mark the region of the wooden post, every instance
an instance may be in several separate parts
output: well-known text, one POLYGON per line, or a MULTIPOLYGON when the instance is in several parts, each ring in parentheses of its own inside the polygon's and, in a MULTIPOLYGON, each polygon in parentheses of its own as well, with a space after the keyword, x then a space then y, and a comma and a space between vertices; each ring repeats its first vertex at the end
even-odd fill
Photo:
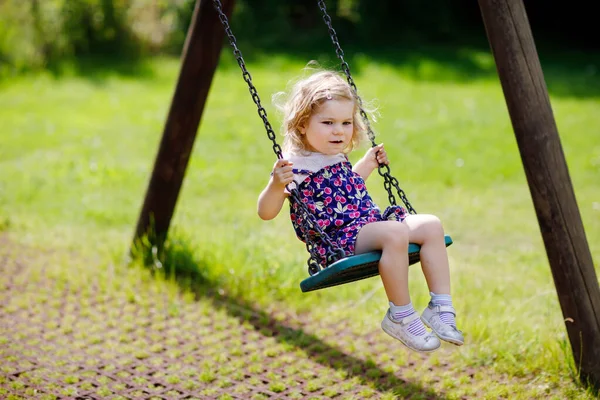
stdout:
POLYGON ((531 193, 573 353, 576 367, 580 369, 580 379, 600 388, 600 290, 598 282, 560 141, 541 67, 524 6, 522 0, 478 0, 489 40, 496 64, 531 193))
MULTIPOLYGON (((137 239, 147 234, 150 240, 155 243, 160 243, 166 238, 193 145, 214 73, 216 69, 224 37, 224 30, 211 0, 197 0, 182 56, 182 65, 161 141, 135 232, 134 245, 137 239)), ((234 0, 223 0, 223 12, 229 17, 233 8, 234 0)))

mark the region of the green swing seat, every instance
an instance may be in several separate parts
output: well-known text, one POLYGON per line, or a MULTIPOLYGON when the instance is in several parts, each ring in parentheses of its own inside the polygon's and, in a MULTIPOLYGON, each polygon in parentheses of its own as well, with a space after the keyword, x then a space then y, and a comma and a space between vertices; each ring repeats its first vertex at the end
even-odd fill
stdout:
MULTIPOLYGON (((374 251, 344 258, 333 263, 310 277, 303 280, 300 284, 302 292, 307 292, 347 283, 375 276, 379 274, 378 267, 379 260, 381 256, 381 251, 374 251)), ((420 258, 420 246, 410 242, 408 251, 410 265, 419 262, 420 258)), ((450 246, 453 242, 449 235, 445 235, 445 240, 446 246, 450 246)))

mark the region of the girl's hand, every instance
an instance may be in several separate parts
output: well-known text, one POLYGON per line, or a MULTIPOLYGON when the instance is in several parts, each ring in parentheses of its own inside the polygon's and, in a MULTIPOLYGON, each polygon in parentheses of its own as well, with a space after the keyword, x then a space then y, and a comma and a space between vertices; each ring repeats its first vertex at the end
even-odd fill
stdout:
POLYGON ((379 164, 382 164, 386 165, 390 163, 387 157, 387 154, 382 144, 380 144, 367 150, 365 156, 360 159, 353 167, 353 171, 357 173, 366 181, 372 172, 379 167, 379 164))
POLYGON ((278 186, 284 187, 293 181, 293 172, 292 167, 293 163, 283 159, 280 159, 275 162, 272 173, 272 183, 278 186))
POLYGON ((389 165, 389 160, 387 154, 384 148, 384 144, 383 143, 370 148, 367 152, 364 158, 372 164, 376 169, 380 164, 389 165))
POLYGON ((284 190, 287 184, 293 182, 293 178, 292 163, 286 160, 277 160, 273 167, 272 175, 268 183, 259 196, 258 200, 257 209, 259 217, 264 220, 269 220, 274 218, 278 215, 282 208, 283 204, 288 196, 287 190, 284 190))

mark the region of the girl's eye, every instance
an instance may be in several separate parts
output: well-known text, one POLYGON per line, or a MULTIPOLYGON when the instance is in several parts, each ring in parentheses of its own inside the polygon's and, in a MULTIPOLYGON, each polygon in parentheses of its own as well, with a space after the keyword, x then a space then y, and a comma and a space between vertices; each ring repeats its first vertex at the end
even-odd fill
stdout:
POLYGON ((353 123, 351 122, 347 121, 342 124, 346 125, 350 125, 353 123))
POLYGON ((323 121, 323 124, 330 125, 333 123, 330 121, 323 121))

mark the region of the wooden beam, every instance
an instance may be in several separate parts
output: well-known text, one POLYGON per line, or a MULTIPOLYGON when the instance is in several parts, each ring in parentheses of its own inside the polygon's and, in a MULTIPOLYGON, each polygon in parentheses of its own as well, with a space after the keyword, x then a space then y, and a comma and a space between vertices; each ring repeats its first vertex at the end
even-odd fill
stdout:
POLYGON ((536 212, 573 353, 576 368, 580 368, 581 381, 600 387, 600 289, 559 137, 541 67, 530 27, 522 0, 478 0, 489 40, 496 64, 536 212))
MULTIPOLYGON (((182 55, 182 63, 179 76, 166 122, 162 138, 155 161, 154 166, 136 228, 134 242, 146 234, 152 242, 161 243, 166 237, 191 153, 214 73, 216 69, 224 37, 224 30, 211 0, 197 0, 182 55)), ((234 4, 234 0, 223 0, 223 12, 230 17, 234 4)))

